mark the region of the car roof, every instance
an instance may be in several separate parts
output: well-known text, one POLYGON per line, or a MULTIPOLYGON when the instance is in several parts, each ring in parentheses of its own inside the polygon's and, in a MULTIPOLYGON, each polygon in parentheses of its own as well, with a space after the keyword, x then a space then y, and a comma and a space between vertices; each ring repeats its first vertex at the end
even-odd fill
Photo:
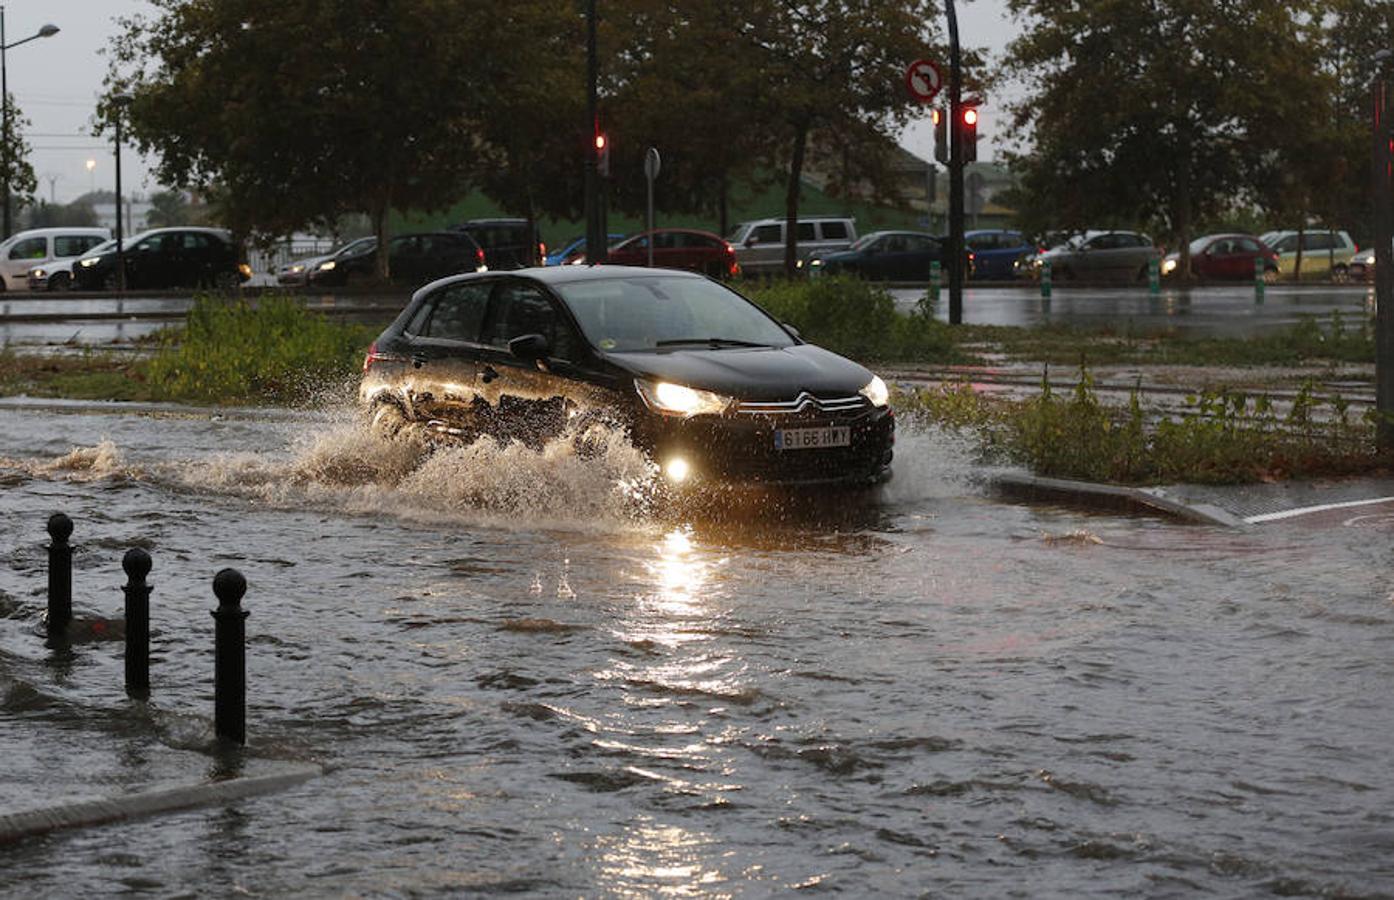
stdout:
POLYGON ((899 229, 887 229, 867 233, 862 236, 863 239, 868 238, 885 235, 908 235, 928 237, 938 240, 944 240, 940 236, 927 232, 915 230, 899 229))
POLYGON ((59 234, 102 235, 109 235, 111 230, 105 227, 89 226, 56 226, 22 230, 14 233, 7 240, 13 240, 17 238, 44 236, 59 234))
POLYGON ((527 278, 550 286, 555 285, 601 281, 622 278, 683 278, 699 280, 707 280, 703 275, 683 270, 602 264, 591 265, 540 266, 502 271, 483 271, 450 275, 424 286, 417 291, 417 295, 443 283, 452 283, 486 279, 527 278))

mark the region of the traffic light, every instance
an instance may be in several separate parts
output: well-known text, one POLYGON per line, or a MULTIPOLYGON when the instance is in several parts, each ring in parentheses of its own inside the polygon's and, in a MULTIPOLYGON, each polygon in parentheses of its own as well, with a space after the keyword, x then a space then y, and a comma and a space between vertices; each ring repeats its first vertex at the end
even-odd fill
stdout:
POLYGON ((935 107, 931 112, 934 129, 934 156, 937 161, 946 165, 949 161, 949 146, 947 136, 947 117, 941 109, 935 107))
POLYGON ((608 177, 610 173, 610 150, 607 138, 604 133, 597 133, 594 140, 596 159, 596 170, 601 176, 608 177))
POLYGON ((962 162, 969 162, 976 161, 977 128, 979 115, 976 106, 964 106, 961 110, 961 126, 959 130, 960 145, 960 158, 962 162))

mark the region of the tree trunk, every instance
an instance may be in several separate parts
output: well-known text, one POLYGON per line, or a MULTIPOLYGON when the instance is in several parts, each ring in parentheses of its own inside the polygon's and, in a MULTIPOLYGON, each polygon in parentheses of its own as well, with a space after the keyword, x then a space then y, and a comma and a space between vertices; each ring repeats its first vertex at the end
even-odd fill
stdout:
POLYGON ((1176 230, 1180 243, 1179 247, 1178 282, 1186 286, 1192 281, 1191 258, 1190 252, 1192 207, 1191 186, 1192 161, 1191 156, 1191 143, 1188 138, 1183 138, 1178 155, 1178 177, 1176 207, 1176 230))
POLYGON ((801 186, 801 173, 804 162, 808 130, 807 123, 799 122, 795 127, 795 137, 786 191, 785 218, 785 252, 784 265, 786 276, 793 277, 797 271, 797 225, 801 186))
MULTIPOLYGON (((1294 268, 1293 283, 1300 283, 1302 270, 1303 256, 1303 246, 1305 242, 1305 234, 1303 226, 1300 223, 1297 233, 1297 244, 1294 268)), ((1304 208, 1300 221, 1306 221, 1306 212, 1304 208)))
POLYGON ((387 230, 388 204, 384 201, 375 208, 371 214, 377 244, 375 249, 374 268, 376 278, 384 283, 390 280, 389 256, 387 230))

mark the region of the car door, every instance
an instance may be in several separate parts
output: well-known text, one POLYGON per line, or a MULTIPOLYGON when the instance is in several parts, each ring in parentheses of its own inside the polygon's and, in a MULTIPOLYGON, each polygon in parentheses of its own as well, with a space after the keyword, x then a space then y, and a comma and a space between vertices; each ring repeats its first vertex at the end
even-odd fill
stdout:
POLYGON ((419 237, 412 235, 403 235, 392 238, 389 242, 389 274, 393 282, 415 286, 422 283, 422 266, 423 262, 419 237))
POLYGON ((23 290, 28 288, 28 270, 32 267, 40 264, 50 258, 49 247, 49 237, 37 236, 23 239, 13 244, 0 263, 3 267, 4 290, 23 290))
POLYGON ((177 256, 178 234, 174 232, 165 232, 150 235, 122 252, 125 264, 127 288, 158 289, 169 286, 171 278, 171 260, 177 256))
POLYGON ((915 235, 906 235, 906 252, 897 273, 896 278, 903 281, 925 281, 929 279, 932 262, 940 259, 940 248, 938 242, 929 236, 915 235))
POLYGON ((412 417, 425 422, 431 430, 466 436, 478 434, 481 424, 481 401, 478 390, 480 336, 494 283, 486 279, 452 283, 433 290, 405 328, 406 350, 410 367, 405 381, 404 394, 412 417))
POLYGON ((784 246, 783 233, 784 223, 768 223, 755 226, 743 242, 743 251, 740 255, 742 267, 754 272, 768 272, 782 267, 784 246))
POLYGON ((495 285, 482 334, 478 384, 479 395, 488 406, 488 430, 502 439, 517 439, 537 449, 565 428, 570 410, 590 404, 588 386, 576 376, 587 357, 583 343, 568 317, 541 286, 523 278, 505 278, 495 285), (510 340, 532 334, 541 335, 549 347, 544 358, 535 360, 518 357, 509 348, 510 340))
POLYGON ((214 280, 218 251, 216 239, 207 234, 199 232, 183 232, 180 236, 180 254, 177 281, 178 286, 191 287, 212 284, 214 280))

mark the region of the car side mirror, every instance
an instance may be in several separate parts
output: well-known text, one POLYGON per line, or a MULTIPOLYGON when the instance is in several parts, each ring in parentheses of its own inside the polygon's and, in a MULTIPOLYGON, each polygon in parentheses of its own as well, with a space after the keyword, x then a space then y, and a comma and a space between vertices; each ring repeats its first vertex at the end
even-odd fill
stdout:
POLYGON ((752 246, 756 243, 756 235, 752 234, 747 236, 742 243, 743 246, 748 248, 752 246))
POLYGON ((532 333, 519 336, 510 340, 508 344, 510 353, 514 356, 530 362, 545 359, 548 354, 549 348, 547 339, 541 334, 532 333))

